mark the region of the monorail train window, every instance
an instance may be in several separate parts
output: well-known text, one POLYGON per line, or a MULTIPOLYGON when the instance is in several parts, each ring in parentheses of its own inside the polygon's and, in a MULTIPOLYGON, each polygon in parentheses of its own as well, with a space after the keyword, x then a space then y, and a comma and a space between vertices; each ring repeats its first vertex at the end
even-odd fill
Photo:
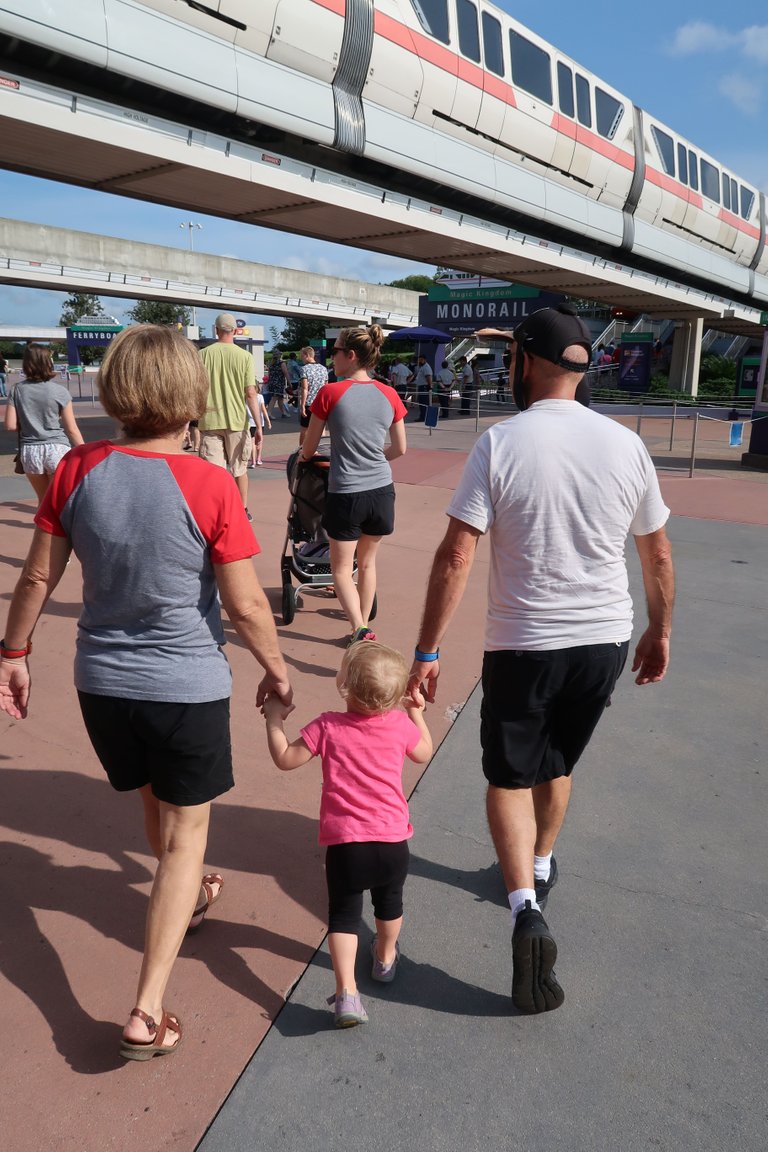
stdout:
POLYGON ((738 214, 739 209, 738 188, 738 182, 731 177, 731 210, 736 214, 738 214))
POLYGON ((652 125, 651 129, 662 163, 665 173, 674 177, 675 175, 675 153, 674 142, 670 136, 655 125, 652 125))
POLYGON ((701 189, 703 194, 709 199, 715 203, 720 203, 720 182, 718 169, 702 158, 701 161, 701 189))
POLYGON ((573 118, 575 114, 575 108, 573 86, 573 75, 571 69, 562 62, 558 62, 557 69, 558 85, 559 107, 561 112, 570 117, 573 118))
POLYGON ((430 35, 446 44, 450 43, 450 35, 447 0, 410 0, 422 26, 430 35))
POLYGON ((487 12, 482 12, 482 23, 484 54, 485 65, 488 70, 500 76, 504 76, 504 64, 501 25, 499 21, 487 12))
POLYGON ((613 139, 624 112, 624 105, 608 93, 596 86, 595 91, 595 107, 596 125, 598 133, 608 139, 613 139))
POLYGON ((512 79, 516 86, 533 96, 551 105, 553 101, 550 57, 547 53, 529 40, 510 29, 510 44, 512 79))
POLYGON ((754 193, 749 189, 741 185, 741 215, 747 221, 750 217, 752 212, 754 201, 754 193))
POLYGON ((723 172, 722 179, 722 202, 725 209, 730 210, 731 206, 730 187, 730 178, 723 172))
POLYGON ((459 41, 461 53, 479 64, 481 58, 480 49, 477 6, 470 0, 457 0, 457 18, 459 41))
POLYGON ((580 74, 576 74, 576 96, 577 116, 580 123, 586 127, 591 127, 592 123, 590 95, 590 89, 588 80, 580 74))
POLYGON ((687 165, 688 155, 687 150, 685 146, 678 143, 677 147, 678 167, 678 179, 684 184, 688 184, 688 163, 687 165))
POLYGON ((698 191, 699 184, 698 177, 698 159, 696 154, 692 150, 688 150, 689 182, 690 186, 694 191, 698 191))

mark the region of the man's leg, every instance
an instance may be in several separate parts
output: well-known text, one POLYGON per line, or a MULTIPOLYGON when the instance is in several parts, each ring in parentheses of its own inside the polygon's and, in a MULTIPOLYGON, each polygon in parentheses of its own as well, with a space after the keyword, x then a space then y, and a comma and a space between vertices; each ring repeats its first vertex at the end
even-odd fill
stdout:
POLYGON ((524 889, 533 889, 533 857, 537 834, 536 816, 531 789, 519 788, 502 788, 488 785, 486 804, 489 827, 508 893, 524 889))
POLYGON ((551 854, 565 816, 570 798, 572 786, 572 776, 564 776, 538 785, 532 791, 532 799, 535 812, 536 838, 534 849, 535 855, 542 857, 551 854))

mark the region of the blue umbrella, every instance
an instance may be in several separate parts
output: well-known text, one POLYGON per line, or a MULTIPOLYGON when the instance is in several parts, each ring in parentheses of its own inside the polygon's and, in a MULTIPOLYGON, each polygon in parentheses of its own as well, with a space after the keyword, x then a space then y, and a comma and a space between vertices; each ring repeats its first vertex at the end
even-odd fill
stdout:
POLYGON ((408 341, 418 343, 448 343, 452 340, 449 334, 439 330, 427 327, 418 327, 405 328, 394 331, 388 335, 388 339, 408 341))

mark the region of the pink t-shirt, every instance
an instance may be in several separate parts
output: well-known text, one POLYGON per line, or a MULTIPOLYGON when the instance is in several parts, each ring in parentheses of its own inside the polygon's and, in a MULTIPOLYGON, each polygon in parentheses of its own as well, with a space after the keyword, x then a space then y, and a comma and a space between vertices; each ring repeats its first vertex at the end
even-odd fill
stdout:
POLYGON ((373 716, 349 712, 325 712, 302 729, 300 733, 311 753, 321 756, 323 783, 320 812, 319 843, 323 845, 371 841, 398 842, 411 837, 413 832, 402 784, 402 772, 405 756, 418 745, 422 734, 413 722, 403 711, 394 710, 373 716))

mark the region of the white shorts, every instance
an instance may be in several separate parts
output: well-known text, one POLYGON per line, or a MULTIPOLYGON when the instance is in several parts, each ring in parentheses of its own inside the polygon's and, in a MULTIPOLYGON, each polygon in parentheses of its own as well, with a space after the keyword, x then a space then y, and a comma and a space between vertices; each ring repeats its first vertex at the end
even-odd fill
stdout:
POLYGON ((20 448, 20 462, 25 474, 44 475, 53 475, 60 461, 70 450, 70 446, 56 442, 52 443, 22 444, 20 448))

